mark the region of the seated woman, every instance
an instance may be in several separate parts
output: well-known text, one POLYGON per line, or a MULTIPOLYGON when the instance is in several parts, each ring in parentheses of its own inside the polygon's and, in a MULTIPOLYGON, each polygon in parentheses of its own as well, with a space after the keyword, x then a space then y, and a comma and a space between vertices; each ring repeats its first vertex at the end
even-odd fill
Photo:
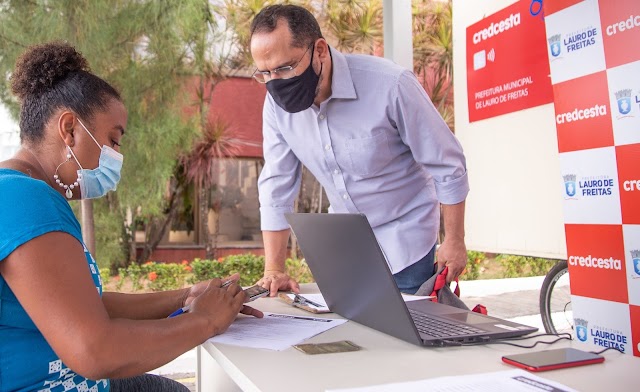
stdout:
POLYGON ((123 158, 119 152, 127 122, 127 112, 117 91, 105 81, 88 71, 87 61, 72 47, 63 43, 51 43, 28 48, 18 60, 11 81, 12 91, 21 101, 20 124, 21 148, 12 159, 0 163, 0 391, 184 391, 185 387, 173 381, 143 373, 165 364, 213 336, 224 332, 240 312, 262 318, 262 313, 243 304, 246 295, 236 283, 223 288, 219 278, 186 289, 157 293, 132 295, 103 292, 98 268, 82 239, 80 226, 66 199, 73 200, 102 197, 119 182, 123 158), (188 304, 190 311, 178 317, 167 318, 168 314, 188 304))

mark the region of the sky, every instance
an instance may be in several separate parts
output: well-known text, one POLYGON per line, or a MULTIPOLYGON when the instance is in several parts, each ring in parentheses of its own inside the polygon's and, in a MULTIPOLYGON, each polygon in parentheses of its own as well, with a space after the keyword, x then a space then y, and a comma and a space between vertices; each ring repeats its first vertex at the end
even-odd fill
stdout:
POLYGON ((19 139, 18 124, 10 116, 4 105, 0 104, 0 161, 6 160, 12 156, 18 148, 20 143, 19 139))

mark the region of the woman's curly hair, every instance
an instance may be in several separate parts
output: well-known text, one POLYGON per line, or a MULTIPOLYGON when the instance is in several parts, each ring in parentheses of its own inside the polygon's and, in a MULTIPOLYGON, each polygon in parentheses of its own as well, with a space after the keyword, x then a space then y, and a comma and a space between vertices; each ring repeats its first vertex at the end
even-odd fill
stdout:
POLYGON ((96 110, 105 110, 111 99, 121 100, 119 93, 108 83, 91 72, 87 60, 72 46, 64 42, 50 42, 29 47, 16 61, 15 69, 11 77, 11 91, 21 101, 20 124, 20 135, 23 142, 27 141, 36 144, 43 139, 45 126, 57 109, 66 108, 73 111, 82 118, 90 121, 96 110))

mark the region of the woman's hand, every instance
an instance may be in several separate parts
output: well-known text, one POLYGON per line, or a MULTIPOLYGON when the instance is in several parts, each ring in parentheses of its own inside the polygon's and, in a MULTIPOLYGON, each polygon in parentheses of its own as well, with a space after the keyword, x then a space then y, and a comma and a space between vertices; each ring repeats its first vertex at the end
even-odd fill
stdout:
MULTIPOLYGON (((188 288, 185 294, 183 302, 183 307, 188 305, 196 298, 205 291, 211 281, 201 281, 192 286, 193 287, 188 288)), ((240 278, 240 274, 236 273, 224 279, 218 279, 223 283, 229 281, 238 282, 240 278)))
POLYGON ((220 287, 222 283, 220 279, 212 279, 202 293, 191 302, 189 312, 194 315, 202 316, 208 320, 209 329, 209 333, 213 336, 223 333, 235 319, 242 308, 246 296, 241 287, 234 283, 224 288, 220 287))
MULTIPOLYGON (((211 282, 215 281, 219 282, 217 287, 220 287, 223 283, 229 281, 238 282, 241 276, 237 273, 232 275, 223 279, 216 279, 208 281, 202 281, 187 289, 183 302, 183 306, 189 305, 197 298, 206 291, 209 286, 211 282)), ((249 306, 243 305, 239 311, 240 313, 252 316, 259 318, 263 318, 263 313, 255 308, 249 306)), ((243 302, 247 302, 249 298, 245 298, 243 302)), ((228 287, 222 289, 228 289, 228 287)))

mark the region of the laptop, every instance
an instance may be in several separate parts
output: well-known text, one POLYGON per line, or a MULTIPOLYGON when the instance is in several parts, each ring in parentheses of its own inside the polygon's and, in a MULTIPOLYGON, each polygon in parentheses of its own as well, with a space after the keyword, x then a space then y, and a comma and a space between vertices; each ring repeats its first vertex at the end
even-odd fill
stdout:
POLYGON ((535 328, 505 320, 426 300, 405 302, 396 284, 383 252, 365 215, 361 214, 313 214, 292 213, 284 215, 290 225, 326 303, 331 310, 345 318, 411 343, 424 346, 457 346, 463 343, 485 343, 492 340, 522 336, 537 331, 535 328))

